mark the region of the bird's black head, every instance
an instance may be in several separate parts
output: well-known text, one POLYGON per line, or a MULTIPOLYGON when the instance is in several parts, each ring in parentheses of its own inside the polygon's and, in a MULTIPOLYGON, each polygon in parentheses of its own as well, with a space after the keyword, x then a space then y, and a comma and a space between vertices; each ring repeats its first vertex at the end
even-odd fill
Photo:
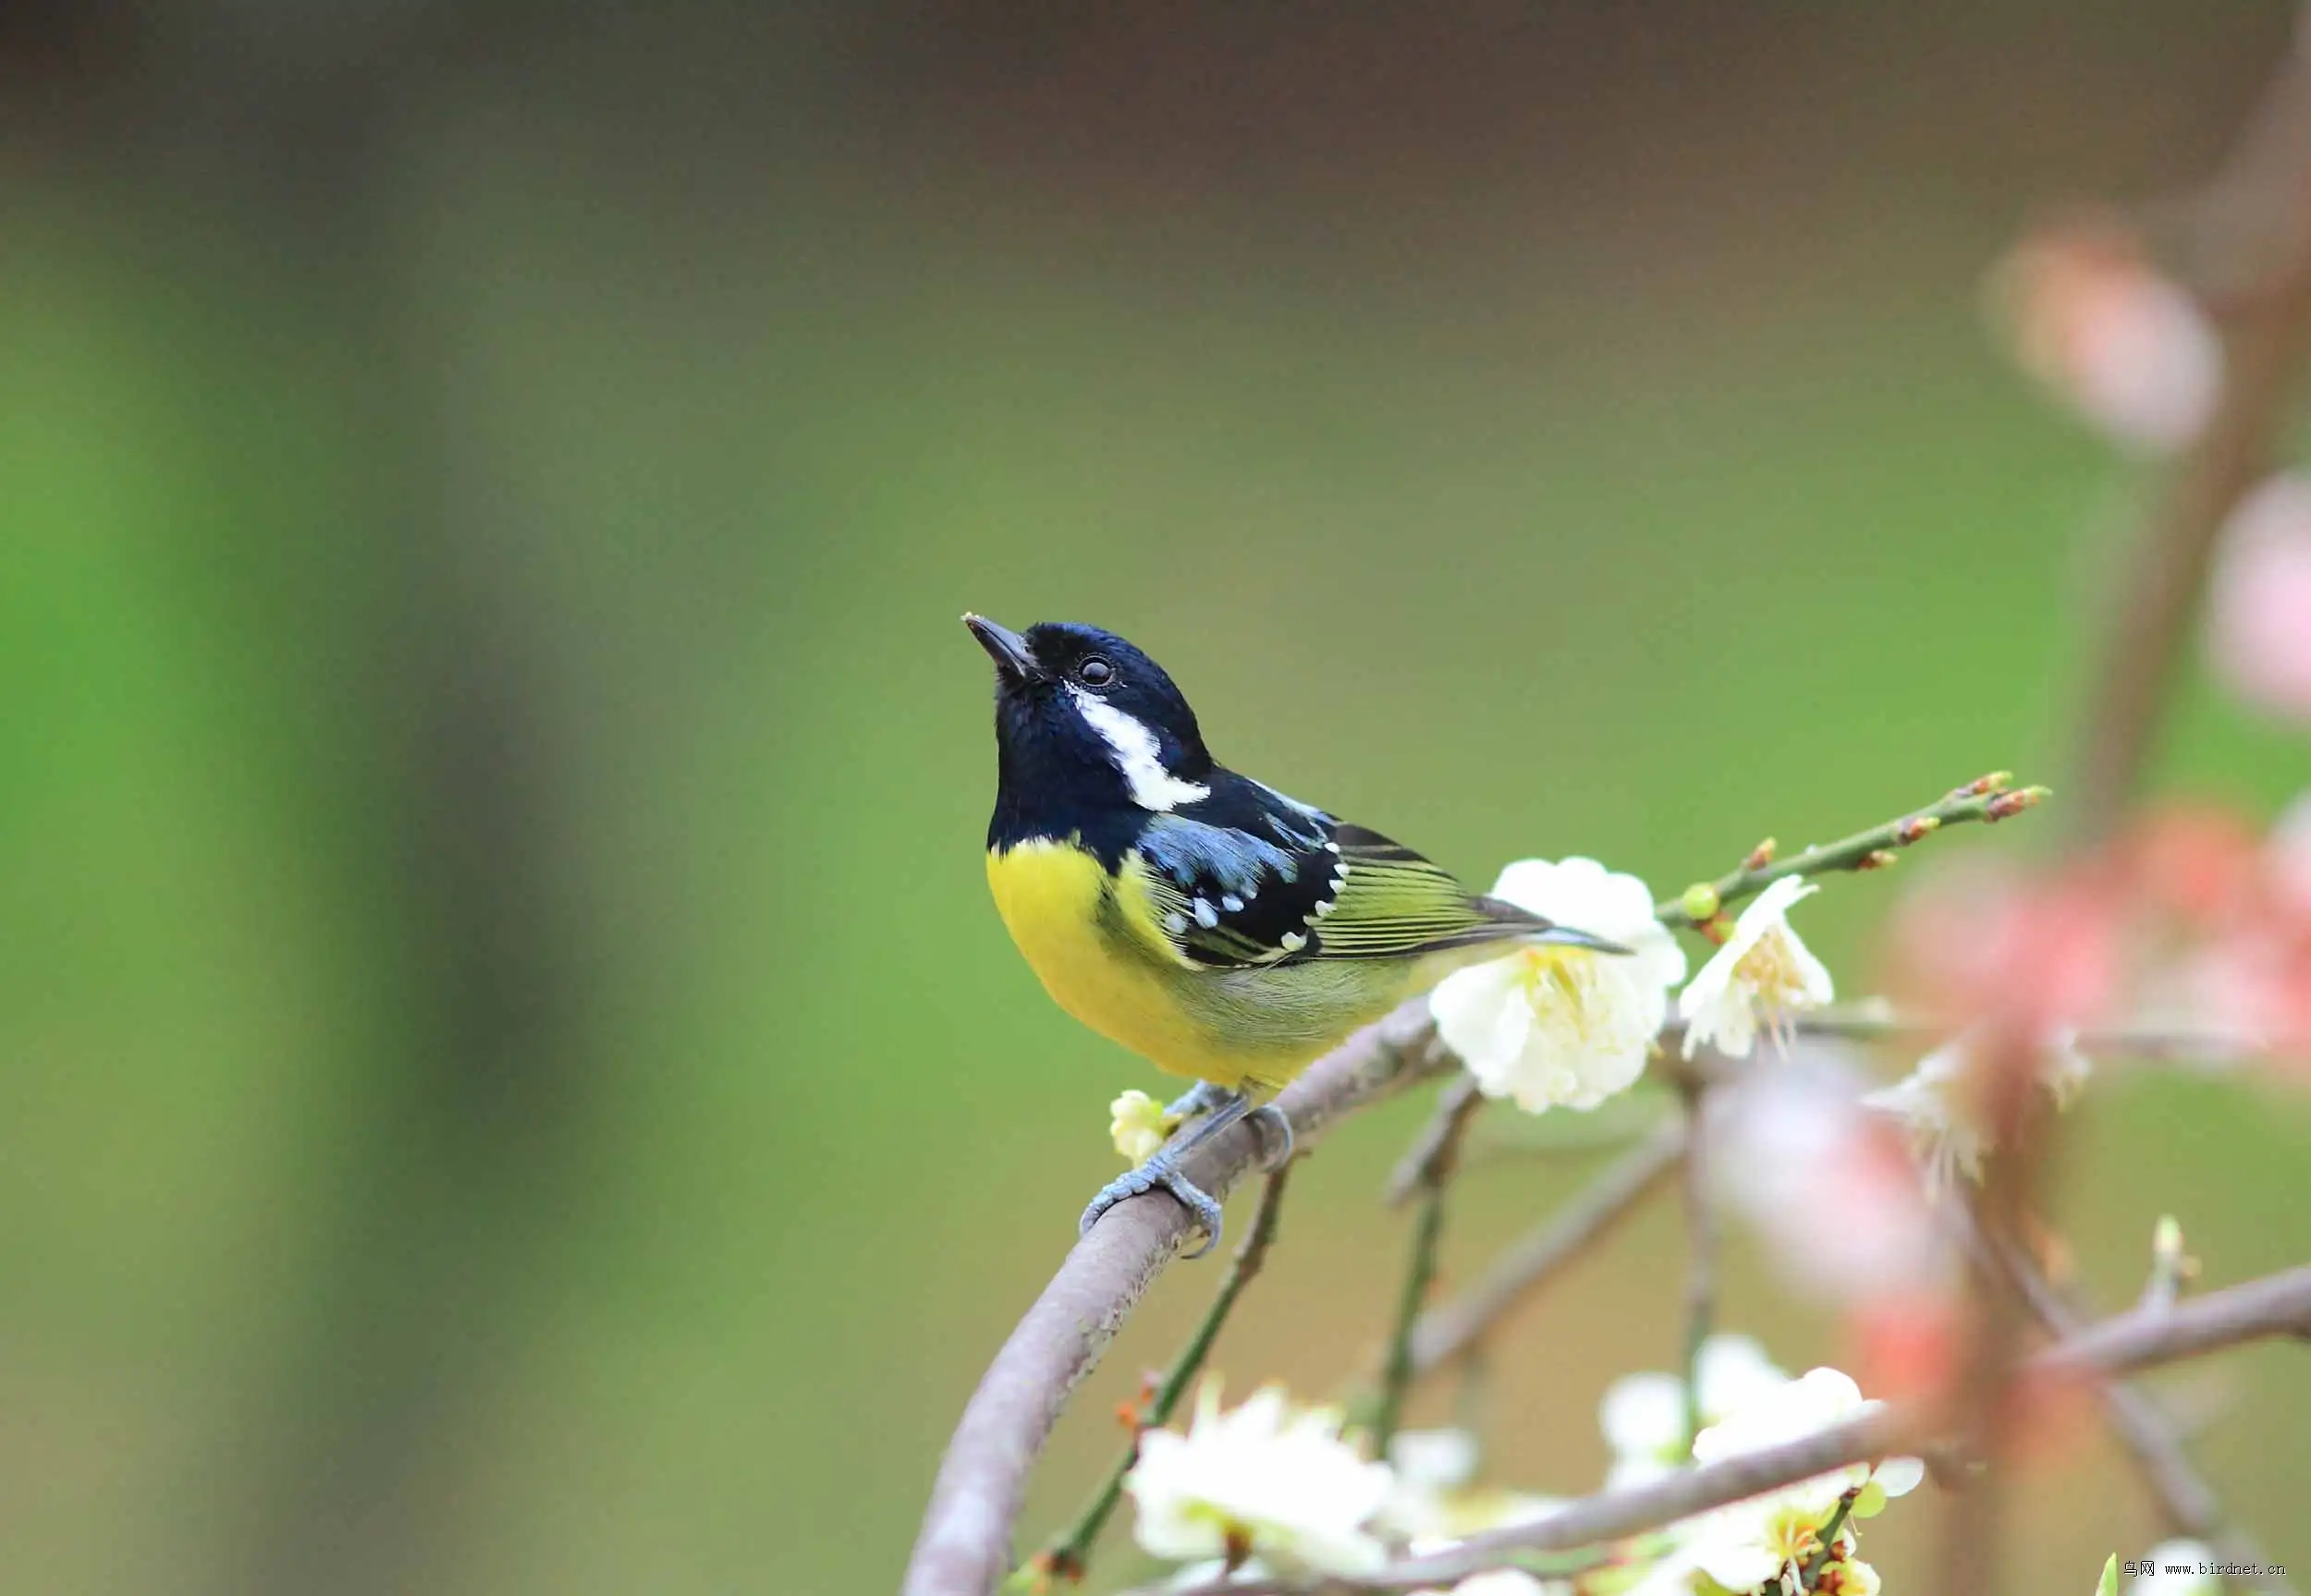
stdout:
POLYGON ((1104 834, 1125 825, 1134 832, 1146 813, 1166 811, 1204 797, 1213 764, 1191 707, 1165 672, 1131 643, 1101 628, 1076 623, 1038 623, 1021 636, 975 615, 963 619, 995 664, 999 787, 990 846, 1005 846, 1033 836, 1082 833, 1087 843, 1106 842, 1104 834))

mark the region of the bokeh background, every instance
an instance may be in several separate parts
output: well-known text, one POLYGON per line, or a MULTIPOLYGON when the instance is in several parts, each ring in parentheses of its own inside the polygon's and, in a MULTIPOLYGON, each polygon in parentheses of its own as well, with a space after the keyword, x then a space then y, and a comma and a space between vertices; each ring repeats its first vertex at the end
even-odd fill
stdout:
MULTIPOLYGON (((1997 764, 2059 782, 2083 639, 2137 490, 2135 469, 2018 380, 1983 324, 1983 272, 2048 207, 2182 189, 2211 167, 2287 41, 2284 6, 2055 0, 1974 6, 571 6, 431 1, 31 4, 0 28, 0 1586, 28 1591, 858 1592, 894 1586, 946 1432, 981 1367, 1070 1242, 1079 1202, 1114 1170, 1104 1104, 1154 1077, 1044 1000, 985 901, 980 841, 993 781, 985 664, 955 616, 1097 619, 1170 664, 1222 755, 1485 878, 1513 856, 1593 852, 1669 889, 1747 850, 1845 832, 1997 764)), ((2117 1080, 2081 1109, 2060 1206, 2105 1301, 2133 1294, 2154 1216, 2176 1212, 2216 1281, 2311 1257, 2311 1105, 2233 1082, 2179 1073, 2117 1080)), ((1681 1235, 1666 1204, 1516 1322, 1482 1397, 1498 1471, 1528 1489, 1584 1491, 1603 1469, 1594 1404, 1615 1372, 1672 1362, 1681 1235)), ((1217 1353, 1231 1380, 1331 1389, 1374 1354, 1403 1239, 1375 1183, 1421 1109, 1405 1103, 1346 1127, 1297 1180, 1279 1254, 1217 1353)), ((2281 1562, 2311 1564, 2311 1376, 2270 1347, 2168 1378, 2213 1476, 2281 1562)), ((2157 1526, 2122 1462, 2085 1434, 2029 1477, 2016 1583, 2085 1590, 2107 1553, 2146 1552, 2157 1526)), ((2191 681, 2160 751, 2158 783, 2269 812, 2311 780, 2311 744, 2191 681)), ((1172 1271, 1061 1427, 1024 1529, 1050 1529, 1117 1443, 1109 1410, 1171 1346, 1215 1278, 1172 1271)), ((1447 1262, 1461 1277, 1604 1155, 1576 1152, 1472 1171, 1447 1262)), ((1839 1353, 1837 1329, 1746 1265, 1726 1310, 1795 1369, 1839 1353)), ((1807 932, 1857 992, 1895 883, 1862 877, 1809 905, 1807 932)), ((1870 1533, 1889 1590, 1920 1589, 1930 1492, 1870 1533)), ((2031 843, 2033 822, 1942 840, 1902 870, 2031 843)))

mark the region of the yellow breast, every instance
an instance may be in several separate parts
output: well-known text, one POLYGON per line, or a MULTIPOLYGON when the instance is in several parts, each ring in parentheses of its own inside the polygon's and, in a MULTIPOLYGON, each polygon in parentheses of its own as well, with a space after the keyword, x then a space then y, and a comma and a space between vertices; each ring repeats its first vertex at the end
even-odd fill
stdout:
POLYGON ((1136 876, 1112 881, 1096 858, 1078 847, 1052 840, 1034 840, 987 856, 988 879, 997 906, 1016 944, 1054 1000, 1076 1019, 1171 1072, 1233 1086, 1244 1078, 1250 1066, 1183 1002, 1182 983, 1198 978, 1133 929, 1154 923, 1136 876))

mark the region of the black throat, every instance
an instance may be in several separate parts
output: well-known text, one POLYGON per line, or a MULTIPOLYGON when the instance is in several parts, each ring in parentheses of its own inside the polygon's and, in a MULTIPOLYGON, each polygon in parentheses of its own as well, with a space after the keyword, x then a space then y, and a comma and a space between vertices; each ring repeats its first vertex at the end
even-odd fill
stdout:
POLYGON ((995 714, 998 759, 998 786, 986 841, 990 851, 1006 851, 1026 841, 1076 839, 1113 872, 1151 818, 1135 801, 1107 744, 1061 697, 1065 689, 1053 683, 998 688, 995 714))

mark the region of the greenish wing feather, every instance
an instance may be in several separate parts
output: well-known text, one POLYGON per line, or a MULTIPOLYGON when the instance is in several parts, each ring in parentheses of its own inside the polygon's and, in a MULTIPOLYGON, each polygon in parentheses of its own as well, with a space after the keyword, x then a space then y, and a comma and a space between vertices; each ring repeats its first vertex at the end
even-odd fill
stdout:
POLYGON ((1546 930, 1546 923, 1497 900, 1475 897, 1441 868, 1384 836, 1303 809, 1290 817, 1299 835, 1270 827, 1268 836, 1186 815, 1165 815, 1151 823, 1136 848, 1145 866, 1148 892, 1163 932, 1183 962, 1204 968, 1236 968, 1329 959, 1400 957, 1546 930))
POLYGON ((1430 860, 1380 835, 1344 824, 1333 835, 1348 871, 1332 910, 1320 920, 1314 956, 1340 958, 1403 956, 1512 937, 1544 929, 1547 923, 1497 900, 1473 896, 1457 879, 1430 860))

